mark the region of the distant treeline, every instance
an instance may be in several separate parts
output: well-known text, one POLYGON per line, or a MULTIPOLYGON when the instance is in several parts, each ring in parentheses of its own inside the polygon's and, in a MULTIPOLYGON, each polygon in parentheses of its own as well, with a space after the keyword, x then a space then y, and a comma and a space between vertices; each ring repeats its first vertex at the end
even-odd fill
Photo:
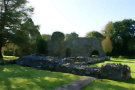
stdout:
MULTIPOLYGON (((96 38, 100 40, 103 48, 106 54, 106 55, 115 56, 134 56, 135 52, 135 41, 134 43, 135 37, 135 21, 131 19, 126 19, 121 21, 115 22, 109 22, 101 32, 96 31, 92 31, 88 33, 87 33, 85 37, 89 37, 96 38)), ((47 34, 43 34, 41 35, 38 30, 34 30, 33 28, 33 37, 30 33, 27 32, 27 39, 25 37, 25 42, 21 42, 21 45, 17 45, 16 43, 6 43, 6 44, 3 48, 3 53, 6 55, 25 55, 34 53, 45 54, 46 56, 47 52, 47 42, 52 39, 51 38, 52 35, 47 34), (35 35, 34 33, 35 32, 35 35), (26 42, 27 41, 27 44, 26 42)), ((72 32, 69 34, 65 34, 61 32, 58 32, 64 35, 65 40, 69 40, 71 39, 78 38, 79 36, 76 32, 72 32)), ((32 22, 31 19, 30 21, 32 22)))
MULTIPOLYGON (((134 56, 135 54, 135 41, 134 43, 135 39, 135 20, 129 19, 123 19, 125 20, 114 22, 110 22, 106 24, 104 30, 101 30, 101 32, 95 31, 88 32, 85 37, 89 37, 98 38, 100 40, 104 50, 107 55, 116 56, 134 56)), ((69 40, 74 38, 78 38, 80 36, 75 32, 73 32, 69 34, 65 34, 65 40, 69 40)), ((51 39, 51 35, 45 34, 43 34, 42 37, 44 40, 49 40, 51 39)))

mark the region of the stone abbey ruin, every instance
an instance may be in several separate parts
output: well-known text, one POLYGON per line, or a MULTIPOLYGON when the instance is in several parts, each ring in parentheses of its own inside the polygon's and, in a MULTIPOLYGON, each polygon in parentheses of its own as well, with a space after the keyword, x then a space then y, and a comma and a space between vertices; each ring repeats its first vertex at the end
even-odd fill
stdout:
POLYGON ((31 55, 20 57, 19 59, 12 61, 0 61, 0 65, 15 64, 17 64, 28 67, 32 67, 40 69, 53 71, 58 72, 70 73, 78 75, 86 76, 90 76, 98 78, 103 78, 115 80, 126 80, 131 78, 131 74, 130 67, 129 67, 126 65, 111 63, 113 64, 107 63, 109 64, 105 64, 100 67, 94 67, 89 65, 91 64, 106 61, 111 59, 107 56, 105 56, 105 54, 103 50, 99 40, 95 38, 77 38, 70 40, 64 41, 64 36, 61 34, 56 32, 56 33, 53 34, 51 39, 52 40, 48 41, 48 56, 42 55, 31 55), (98 55, 98 57, 92 57, 93 53, 94 55, 98 55))
POLYGON ((76 38, 64 41, 64 37, 62 37, 58 34, 60 33, 54 33, 52 36, 51 40, 48 43, 48 50, 49 56, 53 56, 68 57, 78 57, 76 56, 90 57, 93 55, 91 54, 96 54, 100 57, 106 56, 105 55, 105 54, 101 45, 100 41, 98 39, 94 38, 76 38))

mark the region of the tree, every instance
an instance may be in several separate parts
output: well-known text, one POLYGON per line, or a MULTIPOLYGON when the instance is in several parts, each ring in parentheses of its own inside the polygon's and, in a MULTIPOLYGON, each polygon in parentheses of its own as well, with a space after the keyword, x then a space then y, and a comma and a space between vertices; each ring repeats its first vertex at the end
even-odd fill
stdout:
POLYGON ((22 43, 26 41, 24 37, 22 37, 20 36, 24 34, 23 30, 21 30, 23 23, 27 21, 28 17, 29 19, 33 11, 33 8, 29 7, 27 7, 26 2, 27 4, 27 0, 0 0, 0 58, 2 58, 2 54, 1 50, 4 45, 9 42, 16 42, 14 43, 18 44, 22 43))
POLYGON ((35 53, 36 46, 36 42, 37 36, 40 36, 40 32, 38 31, 39 27, 39 26, 34 24, 31 18, 28 18, 26 22, 25 22, 21 25, 21 29, 22 30, 17 31, 16 36, 15 38, 17 38, 12 40, 12 41, 19 46, 19 49, 15 50, 17 51, 15 52, 19 54, 15 54, 20 56, 29 54, 34 53, 35 53), (18 40, 18 39, 19 36, 21 37, 19 39, 23 39, 25 40, 21 43, 16 43, 20 41, 21 40, 18 40), (18 32, 20 32, 21 31, 22 35, 18 34, 18 32))
POLYGON ((104 36, 100 33, 96 31, 93 31, 88 33, 87 32, 86 37, 90 37, 99 39, 101 42, 104 38, 104 36))
POLYGON ((115 21, 109 30, 108 28, 108 31, 106 33, 107 36, 109 36, 113 44, 113 54, 116 55, 127 55, 129 54, 128 50, 129 52, 128 47, 129 47, 128 44, 130 40, 135 38, 135 21, 131 19, 127 19, 120 21, 116 22, 115 21))
POLYGON ((10 56, 12 56, 16 54, 16 52, 15 52, 19 47, 13 43, 8 43, 3 47, 2 48, 3 55, 10 56))
POLYGON ((104 36, 107 36, 107 33, 113 25, 113 23, 112 22, 108 22, 105 26, 104 30, 102 32, 104 36))
POLYGON ((65 39, 68 40, 76 38, 78 38, 79 35, 77 33, 73 32, 69 34, 66 34, 65 39))
POLYGON ((104 51, 107 55, 111 53, 113 48, 112 43, 109 37, 106 37, 102 42, 102 46, 104 51))
POLYGON ((127 44, 128 48, 128 52, 129 54, 127 55, 131 56, 130 55, 134 56, 135 52, 135 41, 134 43, 135 39, 135 38, 133 39, 132 39, 128 41, 128 46, 127 44))
POLYGON ((36 43, 37 47, 37 53, 40 54, 47 54, 48 50, 47 52, 47 43, 40 35, 38 36, 37 37, 36 43))
POLYGON ((47 34, 43 34, 41 35, 43 39, 47 41, 50 40, 51 40, 51 35, 47 34))

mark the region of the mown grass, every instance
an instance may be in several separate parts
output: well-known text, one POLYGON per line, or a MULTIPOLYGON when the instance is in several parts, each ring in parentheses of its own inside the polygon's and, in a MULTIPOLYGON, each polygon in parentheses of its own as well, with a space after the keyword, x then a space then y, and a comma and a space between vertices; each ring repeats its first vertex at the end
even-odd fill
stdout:
POLYGON ((40 70, 28 67, 24 67, 17 65, 7 65, 3 66, 0 66, 0 90, 50 90, 59 86, 61 86, 74 80, 81 78, 83 76, 79 76, 71 74, 66 73, 54 72, 42 70, 40 70))
MULTIPOLYGON (((7 65, 3 66, 0 66, 0 90, 50 90, 59 86, 61 86, 74 80, 81 78, 81 76, 74 75, 72 74, 56 72, 52 72, 43 70, 40 70, 28 67, 24 67, 17 65, 7 65)), ((119 58, 111 58, 111 60, 110 61, 106 61, 104 62, 91 65, 89 66, 96 66, 100 67, 102 64, 109 63, 118 63, 125 64, 129 66, 130 66, 132 73, 131 72, 132 79, 131 79, 127 81, 117 81, 105 79, 97 79, 93 82, 88 85, 81 90, 135 90, 135 59, 119 58)), ((17 57, 11 56, 5 56, 3 60, 10 60, 17 59, 17 57)))
POLYGON ((100 67, 102 64, 109 63, 119 63, 127 65, 131 68, 131 70, 132 74, 131 72, 132 79, 131 79, 127 81, 117 81, 105 79, 97 79, 93 82, 88 85, 81 90, 135 90, 135 59, 120 58, 111 58, 111 60, 109 61, 104 61, 106 62, 90 65, 92 66, 96 66, 100 67))
POLYGON ((0 61, 5 60, 9 60, 7 61, 18 59, 20 57, 10 56, 4 56, 2 60, 1 58, 0 61))

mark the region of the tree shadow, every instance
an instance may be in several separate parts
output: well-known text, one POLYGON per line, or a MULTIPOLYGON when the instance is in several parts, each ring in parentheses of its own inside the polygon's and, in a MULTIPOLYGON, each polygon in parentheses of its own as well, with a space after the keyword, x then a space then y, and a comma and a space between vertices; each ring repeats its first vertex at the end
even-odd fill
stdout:
MULTIPOLYGON (((0 85, 2 85, 3 83, 4 86, 0 88, 0 89, 9 90, 10 90, 11 86, 11 85, 10 81, 8 77, 3 78, 2 76, 3 74, 2 75, 3 72, 1 67, 0 69, 0 75, 1 73, 0 80, 0 85), (6 86, 6 87, 5 88, 5 86, 6 86)), ((6 73, 7 74, 6 72, 4 75, 4 77, 6 73)))
POLYGON ((123 82, 131 84, 135 84, 135 78, 131 78, 131 79, 123 81, 119 81, 119 82, 123 82))
POLYGON ((37 90, 41 89, 41 90, 43 89, 44 90, 56 88, 56 87, 61 86, 72 81, 79 78, 75 78, 78 77, 74 75, 74 78, 71 74, 71 77, 69 74, 57 72, 53 72, 45 70, 41 70, 33 68, 29 67, 24 67, 17 65, 3 65, 5 66, 0 66, 1 75, 4 75, 0 77, 0 79, 3 79, 1 80, 0 81, 0 85, 2 85, 6 86, 6 89, 9 90, 20 90, 31 89, 31 90, 36 88, 37 90), (14 88, 10 86, 14 86, 16 88, 14 88), (38 72, 36 71, 38 70, 38 72))

